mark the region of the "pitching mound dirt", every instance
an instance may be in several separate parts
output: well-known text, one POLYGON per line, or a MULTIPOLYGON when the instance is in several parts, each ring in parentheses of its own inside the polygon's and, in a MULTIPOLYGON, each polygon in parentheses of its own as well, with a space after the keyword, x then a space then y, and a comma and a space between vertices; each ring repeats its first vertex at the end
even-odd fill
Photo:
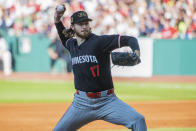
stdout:
MULTIPOLYGON (((47 131, 51 130, 56 124, 61 117, 69 106, 71 103, 35 103, 29 104, 0 104, 0 129, 4 131, 47 131)), ((155 128, 178 127, 196 127, 196 101, 158 101, 154 102, 126 102, 133 107, 139 112, 145 116, 148 128, 155 128)), ((94 130, 98 129, 102 130, 107 129, 127 129, 121 126, 115 125, 102 121, 97 121, 90 123, 79 130, 94 130)))

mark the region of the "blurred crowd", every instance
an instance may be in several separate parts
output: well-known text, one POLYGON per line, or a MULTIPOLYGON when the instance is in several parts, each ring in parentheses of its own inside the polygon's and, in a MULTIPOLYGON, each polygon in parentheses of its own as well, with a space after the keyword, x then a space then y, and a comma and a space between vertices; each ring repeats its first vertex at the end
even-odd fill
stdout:
POLYGON ((138 37, 143 37, 160 38, 167 39, 180 38, 184 39, 186 38, 191 39, 196 37, 196 0, 58 0, 60 1, 54 0, 0 0, 0 28, 6 31, 11 35, 31 34, 38 33, 42 33, 48 36, 53 39, 57 37, 56 28, 55 30, 53 19, 54 9, 57 4, 62 3, 66 3, 67 10, 64 17, 63 21, 65 26, 69 27, 70 23, 70 15, 74 12, 78 10, 86 10, 93 21, 91 24, 94 33, 101 34, 115 34, 130 35, 138 37))

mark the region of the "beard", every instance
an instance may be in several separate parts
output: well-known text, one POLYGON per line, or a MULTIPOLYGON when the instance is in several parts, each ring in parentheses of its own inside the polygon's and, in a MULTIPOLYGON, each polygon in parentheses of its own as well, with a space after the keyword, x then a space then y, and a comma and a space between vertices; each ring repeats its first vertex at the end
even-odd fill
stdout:
POLYGON ((75 34, 79 37, 83 39, 85 39, 90 35, 91 31, 91 29, 87 29, 89 30, 85 30, 80 32, 75 31, 75 34))

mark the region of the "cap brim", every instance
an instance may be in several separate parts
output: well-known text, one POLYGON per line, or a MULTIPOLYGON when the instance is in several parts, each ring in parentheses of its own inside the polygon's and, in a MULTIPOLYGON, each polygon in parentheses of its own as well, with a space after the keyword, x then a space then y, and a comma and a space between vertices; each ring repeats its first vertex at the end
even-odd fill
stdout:
POLYGON ((89 21, 92 21, 92 19, 87 18, 89 19, 84 18, 86 19, 80 19, 72 23, 77 23, 89 21))

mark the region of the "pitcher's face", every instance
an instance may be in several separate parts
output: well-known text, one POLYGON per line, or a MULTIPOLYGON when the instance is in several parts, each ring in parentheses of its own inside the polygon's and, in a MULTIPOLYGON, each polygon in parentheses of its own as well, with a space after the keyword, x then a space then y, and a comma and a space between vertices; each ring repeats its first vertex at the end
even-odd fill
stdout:
POLYGON ((74 23, 76 24, 72 25, 72 29, 76 32, 75 33, 77 36, 82 38, 85 39, 88 37, 91 32, 91 29, 88 21, 84 21, 86 22, 74 23))

